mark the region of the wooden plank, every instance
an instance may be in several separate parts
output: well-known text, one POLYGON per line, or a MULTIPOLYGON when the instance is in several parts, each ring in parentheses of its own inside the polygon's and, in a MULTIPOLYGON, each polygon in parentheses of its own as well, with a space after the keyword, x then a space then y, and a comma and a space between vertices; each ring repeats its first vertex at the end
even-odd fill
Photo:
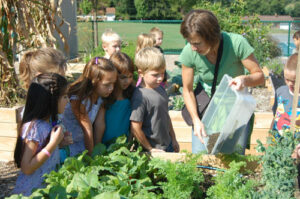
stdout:
POLYGON ((174 111, 170 110, 169 113, 170 117, 172 121, 183 121, 184 123, 183 117, 182 119, 181 111, 174 111))
POLYGON ((14 151, 15 149, 16 142, 16 138, 6 137, 0 137, 0 151, 14 151))
POLYGON ((12 123, 16 123, 21 122, 21 119, 20 114, 23 108, 23 106, 17 106, 19 107, 7 108, 0 108, 0 121, 3 122, 12 123))
POLYGON ((174 133, 175 131, 176 138, 178 142, 190 142, 192 141, 192 137, 191 133, 192 133, 191 127, 173 127, 174 129, 174 133))
POLYGON ((14 161, 14 152, 6 151, 0 151, 0 161, 6 162, 13 161, 14 161))
POLYGON ((255 115, 254 128, 270 128, 271 123, 273 119, 273 115, 272 112, 255 112, 255 115))
POLYGON ((191 126, 188 126, 185 121, 176 120, 172 120, 172 123, 173 127, 190 127, 191 129, 191 126))
POLYGON ((19 124, 15 123, 0 123, 0 137, 17 137, 18 135, 18 128, 19 124))
POLYGON ((267 137, 269 137, 269 129, 254 129, 251 136, 250 144, 257 144, 256 140, 258 139, 264 144, 268 143, 267 142, 267 137))
POLYGON ((183 150, 190 152, 192 152, 192 142, 179 142, 180 150, 181 153, 183 150))

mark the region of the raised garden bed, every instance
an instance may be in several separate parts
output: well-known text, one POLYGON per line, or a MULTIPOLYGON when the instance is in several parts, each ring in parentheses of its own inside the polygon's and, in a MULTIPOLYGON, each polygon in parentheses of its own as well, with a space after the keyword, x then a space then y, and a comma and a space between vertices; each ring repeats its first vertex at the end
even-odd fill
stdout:
POLYGON ((8 108, 0 108, 0 161, 13 161, 13 155, 15 147, 16 141, 18 135, 18 131, 19 125, 21 121, 20 113, 23 107, 19 106, 18 107, 8 108))

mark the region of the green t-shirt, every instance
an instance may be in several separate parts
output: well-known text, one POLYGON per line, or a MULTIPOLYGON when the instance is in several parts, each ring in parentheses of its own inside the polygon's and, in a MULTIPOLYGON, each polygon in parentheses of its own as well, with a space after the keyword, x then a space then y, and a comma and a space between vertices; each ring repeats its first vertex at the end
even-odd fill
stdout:
MULTIPOLYGON (((223 51, 221 60, 219 66, 218 76, 217 81, 217 85, 219 84, 224 74, 228 74, 229 76, 234 77, 245 74, 245 69, 240 60, 244 60, 254 52, 254 50, 243 36, 233 33, 222 32, 223 38, 223 51)), ((180 60, 183 65, 190 67, 194 69, 194 76, 199 76, 200 81, 206 92, 210 97, 214 73, 215 66, 208 61, 206 57, 192 50, 189 42, 183 49, 180 55, 180 60)))

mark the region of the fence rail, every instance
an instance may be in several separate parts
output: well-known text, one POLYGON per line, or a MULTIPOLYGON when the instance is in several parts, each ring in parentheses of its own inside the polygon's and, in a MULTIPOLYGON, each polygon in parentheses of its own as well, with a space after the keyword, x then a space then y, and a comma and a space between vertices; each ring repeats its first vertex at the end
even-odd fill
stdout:
MULTIPOLYGON (((119 33, 123 40, 135 44, 138 35, 142 33, 147 33, 152 27, 157 26, 164 31, 164 41, 162 47, 164 50, 165 54, 180 54, 180 53, 186 42, 185 41, 180 33, 180 24, 183 20, 134 20, 112 21, 96 21, 91 20, 87 21, 78 21, 77 24, 78 28, 77 28, 79 48, 79 53, 89 53, 96 47, 94 40, 96 34, 100 36, 106 30, 104 29, 110 28, 119 33), (97 23, 98 29, 97 33, 94 30, 94 23, 97 23)), ((270 33, 272 37, 278 40, 278 46, 281 48, 283 56, 290 56, 292 53, 295 46, 293 43, 292 37, 295 31, 300 30, 300 20, 295 21, 260 21, 263 23, 272 24, 270 33)))

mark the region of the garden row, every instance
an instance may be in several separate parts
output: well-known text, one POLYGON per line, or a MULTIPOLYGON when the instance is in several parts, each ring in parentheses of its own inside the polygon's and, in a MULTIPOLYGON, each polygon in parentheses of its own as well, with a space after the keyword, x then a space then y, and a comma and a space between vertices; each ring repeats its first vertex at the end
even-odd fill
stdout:
MULTIPOLYGON (((98 144, 93 151, 92 156, 88 156, 85 152, 77 157, 67 158, 63 166, 56 172, 52 172, 46 176, 46 180, 47 186, 42 189, 35 190, 29 198, 107 198, 111 199, 128 198, 170 198, 174 199, 181 198, 216 198, 221 199, 236 198, 240 199, 249 198, 296 198, 295 193, 295 179, 297 175, 297 170, 293 161, 290 156, 295 145, 295 140, 292 133, 287 132, 279 139, 268 139, 269 148, 265 148, 262 144, 259 144, 260 150, 265 154, 262 156, 243 156, 235 154, 214 156, 170 153, 166 154, 162 153, 152 154, 144 153, 140 146, 135 150, 130 150, 132 143, 126 143, 126 137, 119 137, 116 142, 107 148, 102 144, 98 144), (165 161, 165 156, 174 161, 165 161)), ((8 198, 14 199, 17 198, 27 198, 20 195, 14 195, 8 198)))

